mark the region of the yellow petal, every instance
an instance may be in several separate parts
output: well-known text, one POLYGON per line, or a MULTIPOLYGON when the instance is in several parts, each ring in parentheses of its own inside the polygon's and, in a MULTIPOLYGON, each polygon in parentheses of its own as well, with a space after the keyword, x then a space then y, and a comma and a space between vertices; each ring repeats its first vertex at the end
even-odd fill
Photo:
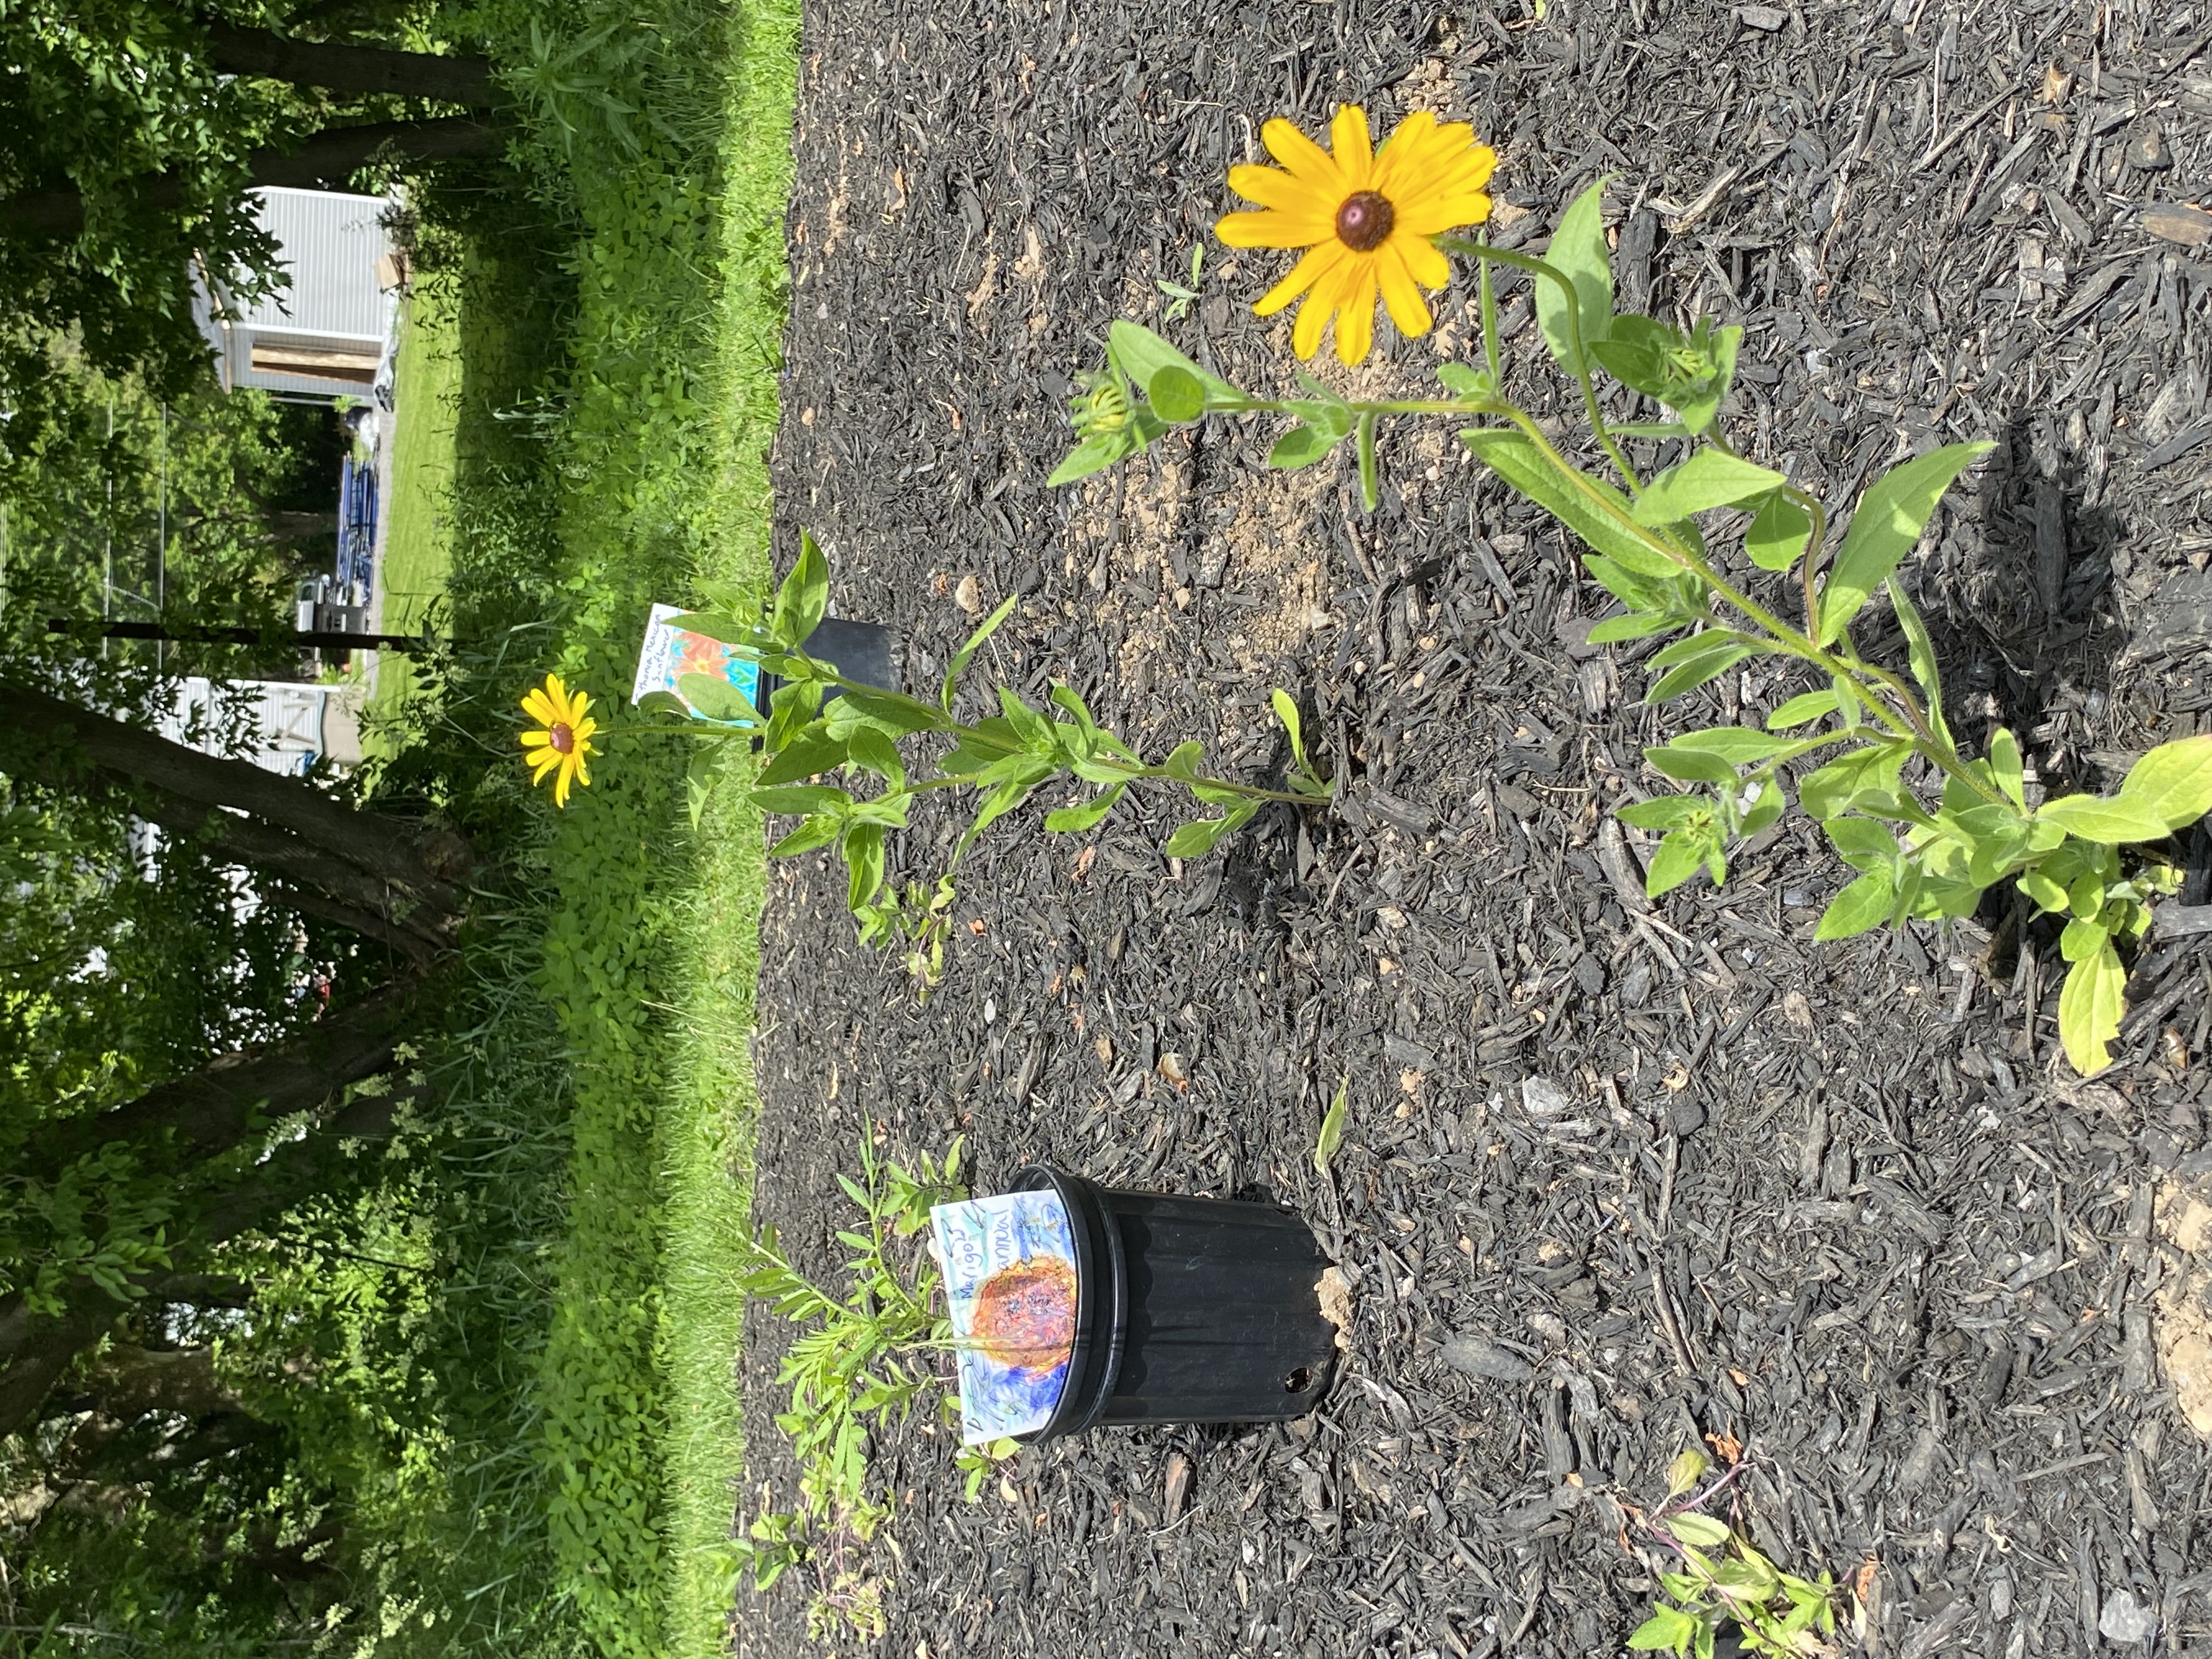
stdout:
POLYGON ((1293 248, 1310 246, 1333 234, 1333 222, 1311 216, 1271 210, 1255 213, 1241 212, 1227 215, 1216 223, 1215 234, 1225 245, 1238 247, 1293 248))
POLYGON ((520 735, 520 743, 524 749, 530 750, 548 746, 550 743, 550 732, 543 730, 532 729, 523 732, 520 735))
POLYGON ((542 726, 550 726, 560 720, 559 713, 542 689, 534 688, 521 699, 520 707, 542 726))
POLYGON ((1253 165, 1239 165, 1231 168, 1228 179, 1231 189, 1261 207, 1277 210, 1296 216, 1309 216, 1329 222, 1339 203, 1338 197, 1280 169, 1253 165))
POLYGON ((1425 333, 1431 325, 1431 313, 1407 268, 1406 261, 1395 240, 1378 251, 1376 265, 1382 296, 1401 334, 1412 338, 1425 333))
POLYGON ((1468 190, 1430 199, 1400 211, 1396 220, 1397 228, 1423 237, 1457 228, 1484 223, 1490 218, 1492 198, 1480 190, 1468 190))
POLYGON ((1290 272, 1254 307, 1255 315, 1268 316, 1279 311, 1349 257, 1349 252, 1342 243, 1332 238, 1304 254, 1290 272))
POLYGON ((577 752, 574 771, 577 781, 580 785, 588 786, 591 781, 587 766, 585 763, 582 750, 577 752))
POLYGON ((1335 345, 1340 360, 1349 368, 1363 362, 1371 349, 1377 291, 1376 262, 1371 258, 1362 261, 1348 273, 1346 295, 1339 308, 1335 330, 1335 345))
POLYGON ((557 769, 563 759, 557 751, 549 748, 532 757, 526 757, 526 761, 533 767, 532 785, 542 783, 549 774, 557 769))
POLYGON ((565 807, 569 787, 569 775, 564 769, 556 779, 554 787, 554 798, 556 807, 565 807))
POLYGON ((1417 283, 1431 289, 1441 289, 1449 282, 1450 263, 1425 237, 1401 229, 1395 232, 1386 246, 1397 252, 1405 262, 1409 274, 1417 283))
POLYGON ((589 695, 580 690, 572 695, 570 704, 570 723, 574 725, 581 723, 592 701, 589 695))
POLYGON ((1332 157, 1290 120, 1278 116, 1265 123, 1260 135, 1267 150, 1290 172, 1322 191, 1334 195, 1339 201, 1351 191, 1346 185, 1344 171, 1332 157))
POLYGON ((586 718, 580 720, 573 727, 573 736, 580 746, 584 745, 588 738, 599 729, 594 720, 586 718))
POLYGON ((1299 310, 1293 331, 1293 349, 1301 359, 1310 359, 1317 350, 1324 331, 1340 301, 1350 275, 1358 260, 1347 252, 1345 257, 1323 270, 1299 310))
POLYGON ((1364 108, 1355 103, 1340 106, 1332 122, 1332 150, 1345 182, 1347 195, 1369 188, 1375 172, 1369 125, 1364 108))

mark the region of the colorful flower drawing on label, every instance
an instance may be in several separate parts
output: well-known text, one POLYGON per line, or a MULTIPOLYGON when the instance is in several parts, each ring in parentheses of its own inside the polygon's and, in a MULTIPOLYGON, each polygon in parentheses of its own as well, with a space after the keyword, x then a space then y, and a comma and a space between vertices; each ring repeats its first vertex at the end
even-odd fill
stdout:
POLYGON ((1048 1423, 1065 1388, 1076 1327, 1078 1284, 1070 1221, 1058 1194, 1048 1190, 1005 1194, 935 1206, 931 1214, 956 1341, 964 1443, 972 1444, 1032 1432, 1048 1423))
POLYGON ((686 613, 681 607, 656 603, 650 612, 632 694, 634 705, 655 690, 678 696, 697 719, 700 713, 678 689, 683 676, 696 673, 722 678, 757 708, 759 704, 760 665, 738 654, 731 647, 702 635, 672 626, 669 619, 686 613))

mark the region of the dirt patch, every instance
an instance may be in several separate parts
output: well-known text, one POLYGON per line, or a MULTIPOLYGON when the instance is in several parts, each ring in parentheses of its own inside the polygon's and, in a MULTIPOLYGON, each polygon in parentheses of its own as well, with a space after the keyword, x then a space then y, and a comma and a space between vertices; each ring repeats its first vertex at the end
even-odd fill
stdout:
MULTIPOLYGON (((1022 1455, 976 1507, 962 1504, 945 1437, 917 1420, 873 1448, 898 1514, 875 1551, 896 1654, 1583 1656, 1613 1650, 1650 1603, 1649 1565, 1620 1550, 1621 1504, 1650 1505, 1683 1445, 1741 1443, 1751 1525, 1792 1566, 1868 1576, 1871 1645, 1886 1653, 2072 1654, 2148 1629, 2158 1652, 2212 1642, 2211 1458, 2174 1402, 2212 1337, 2164 1180, 2200 1196, 2208 1016, 2202 936, 2144 951, 2121 1066, 2091 1089, 2064 1082, 2057 1051, 2057 941, 2006 916, 1827 946, 1811 935, 1844 872, 1794 819, 1740 851, 1730 883, 1647 903, 1611 807, 1662 787, 1639 752, 1662 733, 1763 715, 1803 685, 1755 666, 1654 712, 1634 653, 1586 646, 1603 601, 1549 522, 1481 481, 1443 434, 1390 427, 1381 510, 1363 515, 1348 456, 1291 477, 1265 467, 1272 426, 1208 426, 1082 492, 1048 492, 1070 379, 1131 303, 1201 362, 1254 389, 1289 386, 1286 324, 1249 313, 1280 260, 1211 248, 1202 299, 1170 324, 1157 281, 1182 281, 1267 114, 1319 128, 1340 98, 1364 100, 1382 129, 1415 102, 1471 119, 1500 149, 1498 236, 1529 247, 1590 179, 1608 173, 1625 303, 1667 316, 1711 310, 1747 331, 1731 430, 1840 511, 1891 458, 1948 441, 1999 441, 1909 566, 1963 732, 2011 724, 2046 787, 2105 784, 2143 746, 2212 721, 2212 679, 2186 618, 2126 672, 2112 665, 2146 619, 2179 614, 2207 548, 2206 289, 2194 253, 2146 234, 2141 210, 2212 169, 2197 30, 2144 8, 1590 8, 1553 0, 1543 17, 1420 14, 1355 1, 915 13, 859 1, 809 11, 794 221, 822 227, 835 194, 906 210, 850 210, 834 252, 796 257, 786 423, 775 456, 785 556, 802 524, 834 532, 839 611, 896 625, 923 685, 972 623, 949 584, 1025 599, 976 672, 1032 692, 1060 678, 1148 749, 1193 737, 1253 777, 1278 764, 1265 708, 1273 684, 1300 697, 1316 757, 1351 785, 1334 817, 1266 815, 1215 859, 1174 866, 1158 851, 1183 806, 1145 796, 1078 843, 1044 836, 1042 801, 998 827, 970 859, 948 982, 916 1006, 894 963, 852 947, 838 872, 811 857, 773 886, 764 936, 758 1210, 817 1271, 836 1261, 835 1180, 863 1122, 910 1145, 967 1133, 983 1189, 1038 1158, 1131 1188, 1275 1194, 1314 1221, 1356 1302, 1339 1383, 1317 1417, 1290 1429, 1121 1431, 1022 1455), (1322 1110, 1349 1075, 1350 1127, 1326 1177, 1310 1158, 1322 1110)), ((1411 390, 1471 349, 1473 281, 1457 280, 1428 339, 1384 342, 1350 386, 1411 390)), ((756 1482, 788 1492, 772 1374, 785 1334, 756 1317, 744 1357, 756 1482)), ((767 1659, 802 1652, 799 1577, 738 1607, 737 1650, 767 1659)), ((902 872, 939 868, 962 822, 933 799, 891 854, 902 872)), ((1542 356, 1524 289, 1500 289, 1516 383, 1542 356)), ((2203 841, 2185 900, 2212 898, 2203 841)))

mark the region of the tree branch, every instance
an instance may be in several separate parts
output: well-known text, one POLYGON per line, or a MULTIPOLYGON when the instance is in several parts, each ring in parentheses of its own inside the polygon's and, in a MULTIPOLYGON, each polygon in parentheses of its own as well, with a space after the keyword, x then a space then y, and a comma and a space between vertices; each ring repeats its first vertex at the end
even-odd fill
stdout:
MULTIPOLYGON (((277 1151, 204 1206, 193 1236, 201 1245, 220 1243, 273 1219, 325 1185, 346 1163, 346 1141, 388 1137, 397 1109, 408 1095, 356 1098, 327 1123, 277 1151)), ((88 1279, 70 1285, 59 1316, 33 1312, 19 1291, 0 1298, 0 1437, 13 1433, 34 1417, 42 1401, 76 1356, 100 1339, 131 1304, 118 1301, 88 1279)), ((130 1281, 133 1299, 143 1299, 173 1276, 166 1272, 149 1272, 130 1281)))
POLYGON ((207 25, 207 61, 222 73, 274 79, 344 94, 410 95, 476 106, 494 102, 489 62, 480 58, 452 57, 356 46, 301 41, 270 31, 244 28, 217 21, 207 25))
MULTIPOLYGON (((249 155, 244 187, 345 188, 354 173, 381 155, 400 164, 495 157, 504 150, 504 131, 472 116, 331 127, 315 133, 294 152, 262 149, 249 155)), ((41 191, 0 201, 0 233, 70 238, 82 233, 86 221, 83 198, 75 190, 41 191)), ((184 181, 179 175, 161 173, 139 179, 133 188, 134 205, 142 210, 174 210, 184 202, 184 181)))
POLYGON ((462 906, 454 879, 465 874, 473 860, 463 838, 346 805, 299 780, 280 776, 243 761, 207 756, 148 731, 27 689, 10 688, 10 747, 18 770, 56 787, 83 792, 86 771, 111 787, 121 786, 147 817, 180 835, 209 835, 224 854, 262 867, 355 909, 369 912, 416 934, 434 951, 448 945, 462 906))
POLYGON ((410 1010, 415 985, 404 982, 384 988, 320 1019, 283 1044, 221 1055, 197 1073, 162 1085, 108 1112, 44 1123, 32 1150, 39 1168, 55 1172, 106 1143, 147 1139, 166 1130, 174 1134, 170 1147, 180 1167, 237 1147, 260 1124, 321 1107, 335 1090, 388 1069, 410 1010))

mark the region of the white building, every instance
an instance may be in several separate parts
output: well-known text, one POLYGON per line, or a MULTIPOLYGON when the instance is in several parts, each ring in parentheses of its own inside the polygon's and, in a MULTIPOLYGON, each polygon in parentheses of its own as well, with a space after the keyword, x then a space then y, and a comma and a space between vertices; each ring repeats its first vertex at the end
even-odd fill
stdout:
POLYGON ((218 373, 226 391, 246 386, 310 396, 368 396, 381 377, 387 384, 398 302, 397 274, 381 216, 390 205, 381 198, 288 188, 266 188, 255 192, 258 222, 275 237, 290 284, 250 304, 236 298, 222 277, 194 261, 194 319, 218 356, 218 373))
MULTIPOLYGON (((225 682, 227 696, 246 696, 258 733, 254 747, 244 756, 265 770, 292 776, 307 773, 319 757, 343 769, 359 765, 362 757, 360 727, 361 708, 366 688, 359 684, 334 685, 252 680, 225 682)), ((225 752, 217 733, 216 687, 204 677, 191 677, 181 682, 175 707, 157 721, 157 729, 169 739, 213 755, 225 752)))

